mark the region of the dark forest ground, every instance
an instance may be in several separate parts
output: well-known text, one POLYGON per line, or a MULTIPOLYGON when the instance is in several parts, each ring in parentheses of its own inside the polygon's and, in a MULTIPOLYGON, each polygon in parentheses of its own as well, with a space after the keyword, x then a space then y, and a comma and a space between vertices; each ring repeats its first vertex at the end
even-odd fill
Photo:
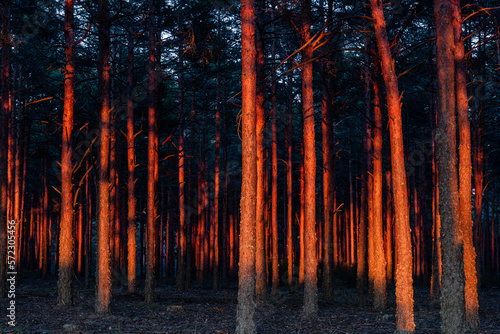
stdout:
MULTIPOLYGON (((110 315, 94 315, 94 290, 84 289, 78 280, 75 284, 74 308, 57 307, 57 282, 55 278, 44 280, 34 278, 24 278, 16 293, 16 314, 17 326, 11 327, 7 326, 6 314, 7 300, 1 301, 2 318, 0 329, 3 333, 191 333, 234 333, 235 326, 237 290, 235 286, 218 292, 198 287, 191 288, 185 293, 179 293, 174 286, 158 281, 156 289, 156 304, 146 305, 141 294, 129 295, 126 291, 126 287, 114 287, 110 315)), ((366 296, 356 293, 355 289, 337 281, 333 302, 328 303, 320 301, 319 317, 313 321, 304 321, 300 316, 302 297, 300 292, 290 296, 284 288, 280 291, 281 295, 258 310, 256 318, 259 333, 387 333, 393 333, 395 328, 395 300, 393 287, 388 288, 388 310, 384 314, 373 311, 370 300, 366 296)), ((438 305, 430 303, 427 288, 415 288, 415 311, 416 333, 439 333, 440 321, 438 305)), ((480 307, 481 329, 478 333, 500 333, 500 289, 492 288, 480 292, 480 307)))

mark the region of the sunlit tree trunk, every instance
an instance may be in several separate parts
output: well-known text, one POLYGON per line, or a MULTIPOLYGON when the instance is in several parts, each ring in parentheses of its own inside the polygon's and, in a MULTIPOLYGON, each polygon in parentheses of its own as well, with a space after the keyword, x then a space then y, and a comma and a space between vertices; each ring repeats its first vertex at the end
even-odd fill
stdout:
MULTIPOLYGON (((302 101, 304 148, 304 199, 307 204, 304 210, 304 243, 305 247, 304 258, 304 263, 305 267, 304 274, 304 298, 303 315, 306 317, 313 317, 317 315, 318 305, 317 285, 316 228, 316 204, 315 197, 316 175, 316 160, 315 137, 314 110, 313 85, 313 65, 311 61, 313 54, 313 47, 311 42, 302 51, 302 97, 302 101)), ((303 44, 308 43, 311 37, 311 0, 304 0, 302 3, 302 14, 301 39, 303 44)))
POLYGON ((395 64, 390 50, 381 0, 371 0, 371 6, 377 44, 381 60, 381 67, 386 87, 389 118, 389 125, 391 152, 391 158, 393 193, 395 214, 396 266, 395 280, 396 284, 396 327, 399 332, 413 332, 415 329, 413 309, 412 251, 411 246, 411 234, 409 222, 409 209, 405 165, 401 113, 401 98, 399 92, 397 76, 395 72, 395 64))
POLYGON ((96 313, 108 313, 111 296, 111 263, 109 243, 110 220, 109 203, 110 205, 109 188, 110 183, 109 178, 110 128, 110 98, 109 94, 110 84, 110 20, 107 0, 99 0, 98 5, 99 51, 98 67, 99 81, 99 98, 101 107, 100 114, 100 142, 99 155, 98 200, 97 241, 96 295, 95 304, 95 309, 96 313))
POLYGON ((155 0, 149 0, 149 9, 150 11, 148 32, 149 36, 149 57, 148 64, 149 68, 148 79, 148 98, 149 102, 148 109, 148 153, 147 176, 147 197, 146 248, 146 267, 145 290, 145 303, 153 303, 154 299, 155 263, 155 242, 157 231, 156 221, 157 209, 156 197, 158 177, 158 140, 157 135, 156 112, 155 90, 156 80, 156 65, 155 52, 156 40, 154 28, 153 12, 155 7, 155 0))
POLYGON ((472 199, 472 184, 471 143, 469 115, 465 68, 464 45, 462 29, 462 21, 460 0, 452 0, 453 12, 453 26, 455 42, 455 79, 457 110, 458 114, 459 148, 459 200, 461 231, 463 235, 464 253, 465 291, 466 323, 469 330, 476 330, 479 328, 478 299, 478 284, 476 270, 476 253, 473 242, 473 226, 471 197, 472 199))
POLYGON ((74 242, 73 235, 73 202, 72 179, 72 143, 74 92, 74 77, 75 73, 74 48, 74 34, 73 30, 74 12, 74 0, 65 0, 65 19, 64 25, 65 45, 66 61, 64 89, 63 124, 61 164, 61 217, 60 224, 59 255, 58 305, 72 306, 73 294, 73 246, 74 242))
POLYGON ((463 243, 460 220, 457 166, 456 145, 455 89, 455 83, 454 32, 452 22, 453 8, 451 0, 434 0, 434 12, 436 21, 437 45, 438 95, 438 120, 436 134, 436 142, 437 160, 439 172, 439 210, 441 218, 442 276, 441 305, 441 333, 465 333, 465 314, 463 259, 463 243))
POLYGON ((177 288, 181 291, 185 291, 186 287, 186 255, 187 251, 186 234, 187 230, 186 226, 185 203, 186 199, 185 194, 185 153, 184 136, 183 119, 182 119, 184 111, 184 87, 183 64, 183 55, 184 51, 181 45, 179 52, 179 76, 178 80, 179 116, 179 122, 178 157, 178 170, 179 192, 179 232, 177 277, 177 288))
POLYGON ((389 169, 386 173, 386 187, 387 191, 386 198, 386 225, 384 237, 385 242, 384 252, 385 250, 386 269, 386 273, 387 281, 391 282, 393 278, 393 253, 392 234, 393 230, 392 199, 392 195, 391 174, 389 169))
POLYGON ((128 40, 127 71, 127 168, 128 172, 127 179, 127 263, 127 271, 128 293, 134 293, 136 289, 137 261, 136 226, 136 207, 135 184, 135 168, 136 164, 135 155, 134 111, 133 89, 134 85, 133 75, 134 57, 134 44, 132 35, 129 31, 128 40))
POLYGON ((384 250, 383 215, 382 209, 383 205, 382 190, 382 120, 381 101, 380 82, 377 76, 374 81, 374 107, 373 146, 373 195, 372 199, 373 203, 373 225, 372 232, 373 234, 374 268, 373 272, 374 276, 374 308, 382 312, 386 307, 386 264, 384 250))
POLYGON ((254 0, 241 0, 241 23, 242 95, 242 120, 241 124, 242 142, 242 172, 241 205, 240 237, 239 248, 240 257, 238 279, 238 297, 236 334, 252 334, 257 332, 254 320, 255 306, 255 238, 257 173, 256 121, 255 109, 256 105, 256 80, 255 61, 256 57, 255 38, 255 17, 254 0))

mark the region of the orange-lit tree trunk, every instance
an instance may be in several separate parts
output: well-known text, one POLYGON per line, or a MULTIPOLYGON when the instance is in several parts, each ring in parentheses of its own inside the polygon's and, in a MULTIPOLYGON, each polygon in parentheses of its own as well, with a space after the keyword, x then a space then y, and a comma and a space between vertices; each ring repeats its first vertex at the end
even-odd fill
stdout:
POLYGON ((73 30, 74 14, 74 0, 65 0, 65 17, 64 26, 65 44, 66 62, 64 88, 63 125, 61 164, 61 212, 59 246, 59 267, 58 290, 58 305, 71 306, 73 297, 73 246, 74 242, 73 235, 73 202, 72 179, 72 145, 71 145, 73 125, 74 85, 75 66, 74 55, 74 34, 73 30))
POLYGON ((373 138, 372 144, 373 146, 373 194, 372 198, 373 216, 373 226, 372 231, 374 258, 373 268, 374 280, 374 308, 382 312, 386 307, 386 264, 384 250, 383 215, 382 180, 382 120, 380 82, 376 72, 373 88, 374 88, 374 115, 373 138))
POLYGON ((3 246, 0 246, 0 297, 6 297, 6 284, 7 242, 7 195, 8 191, 7 176, 8 125, 10 117, 10 105, 9 101, 10 91, 10 83, 9 79, 10 65, 10 35, 9 31, 10 9, 10 1, 2 1, 2 13, 1 50, 2 54, 1 69, 1 94, 2 98, 1 103, 0 138, 0 230, 0 242, 3 246))
POLYGON ((127 177, 127 278, 128 286, 127 288, 129 293, 134 293, 136 289, 137 261, 136 226, 136 207, 135 184, 135 165, 136 167, 135 155, 134 113, 133 89, 134 85, 133 75, 134 57, 134 45, 132 35, 129 31, 128 40, 127 71, 127 168, 128 172, 127 177))
POLYGON ((386 187, 387 191, 386 198, 386 225, 384 237, 384 241, 385 247, 384 246, 386 265, 386 273, 387 281, 391 282, 393 278, 393 258, 392 247, 393 249, 392 240, 393 225, 392 204, 392 197, 391 174, 389 169, 386 173, 386 187))
POLYGON ((473 231, 472 208, 471 197, 472 199, 472 183, 471 144, 469 112, 466 82, 464 48, 464 42, 462 28, 462 21, 460 0, 452 0, 453 12, 453 26, 455 42, 455 75, 456 99, 458 116, 459 138, 459 198, 461 230, 463 235, 464 253, 465 291, 466 321, 468 329, 473 331, 479 329, 478 283, 476 271, 476 253, 473 242, 473 231))
POLYGON ((182 47, 180 47, 179 54, 179 80, 178 85, 179 93, 178 91, 179 105, 179 121, 178 158, 178 170, 179 192, 179 232, 177 278, 177 288, 181 291, 185 291, 186 287, 186 255, 187 251, 186 236, 187 229, 186 228, 185 201, 186 200, 185 193, 185 154, 183 120, 182 121, 184 106, 184 87, 183 64, 183 55, 184 51, 182 47))
MULTIPOLYGON (((357 275, 356 290, 360 293, 364 293, 367 289, 368 286, 367 275, 367 200, 368 196, 367 191, 367 179, 369 147, 369 139, 366 134, 363 137, 363 144, 364 164, 361 179, 360 200, 358 204, 359 216, 357 230, 357 275)), ((366 64, 365 68, 364 89, 365 114, 368 115, 370 111, 370 79, 368 75, 368 64, 370 59, 368 54, 365 54, 365 60, 366 64)), ((368 35, 365 39, 365 49, 369 51, 371 41, 368 35)), ((367 123, 364 127, 368 127, 367 123)), ((334 246, 336 242, 334 238, 334 246)))
POLYGON ((255 227, 256 215, 257 161, 256 118, 255 112, 256 104, 256 79, 255 62, 256 58, 255 37, 255 17, 254 0, 241 0, 241 26, 242 92, 242 174, 240 235, 239 249, 240 257, 238 279, 238 297, 236 334, 252 334, 257 332, 254 320, 255 306, 255 237, 256 231, 255 227))
POLYGON ((333 108, 331 95, 330 74, 325 69, 323 76, 323 89, 322 107, 322 144, 323 166, 323 204, 324 212, 323 249, 323 282, 322 286, 323 292, 323 299, 328 300, 332 300, 333 296, 332 268, 333 258, 332 228, 333 216, 334 174, 333 130, 333 108))
POLYGON ((437 111, 434 106, 431 128, 432 126, 432 180, 433 184, 432 203, 433 225, 432 236, 432 264, 431 287, 430 296, 432 301, 436 302, 439 300, 441 293, 441 273, 442 269, 441 246, 440 237, 441 223, 439 209, 438 170, 436 158, 437 154, 436 149, 436 137, 435 139, 436 131, 437 111))
POLYGON ((97 238, 97 247, 96 290, 95 309, 96 313, 108 313, 111 296, 111 285, 109 235, 110 228, 109 197, 109 174, 110 132, 110 97, 109 95, 110 83, 110 22, 108 4, 108 0, 99 0, 98 5, 98 12, 99 54, 98 64, 99 86, 99 98, 101 106, 100 115, 100 141, 99 156, 98 201, 97 238))
POLYGON ((395 277, 396 283, 396 326, 398 331, 405 332, 411 332, 415 330, 413 307, 412 251, 411 246, 411 234, 409 222, 409 208, 405 167, 401 112, 401 101, 394 61, 390 50, 381 0, 371 0, 371 5, 378 48, 381 59, 381 67, 386 87, 389 118, 389 127, 390 135, 392 178, 395 215, 395 232, 397 264, 395 277))
MULTIPOLYGON (((304 210, 304 242, 305 246, 304 261, 304 298, 303 315, 306 317, 316 317, 318 308, 317 282, 316 233, 316 204, 315 197, 316 175, 316 161, 315 138, 313 83, 313 66, 312 62, 313 54, 313 46, 311 42, 302 50, 302 103, 304 147, 304 199, 307 204, 304 210)), ((304 0, 302 3, 302 24, 300 32, 301 38, 303 44, 310 42, 311 34, 311 0, 304 0)))
POLYGON ((463 241, 461 232, 460 220, 457 166, 456 145, 455 89, 455 66, 453 16, 453 6, 451 0, 434 0, 434 11, 436 22, 437 44, 438 100, 438 120, 436 134, 436 146, 439 175, 439 210, 441 218, 441 244, 442 252, 441 329, 442 333, 465 333, 465 314, 463 259, 463 241))
POLYGON ((265 195, 264 154, 265 146, 264 142, 265 122, 265 112, 264 105, 265 101, 264 78, 264 39, 263 32, 264 28, 263 13, 264 0, 255 0, 256 14, 256 68, 257 82, 258 86, 256 100, 256 124, 257 146, 257 188, 256 217, 256 280, 256 291, 257 303, 264 303, 267 299, 266 259, 265 234, 265 220, 264 218, 266 193, 265 195))
POLYGON ((157 231, 156 221, 157 209, 156 197, 158 177, 158 143, 156 117, 156 106, 155 95, 156 75, 155 71, 156 67, 155 51, 156 41, 154 26, 154 21, 152 16, 155 8, 155 0, 149 0, 149 7, 150 13, 148 25, 149 45, 149 57, 148 64, 149 68, 148 79, 148 153, 147 176, 147 192, 146 251, 146 267, 145 290, 145 302, 149 304, 154 302, 155 261, 155 243, 157 231))

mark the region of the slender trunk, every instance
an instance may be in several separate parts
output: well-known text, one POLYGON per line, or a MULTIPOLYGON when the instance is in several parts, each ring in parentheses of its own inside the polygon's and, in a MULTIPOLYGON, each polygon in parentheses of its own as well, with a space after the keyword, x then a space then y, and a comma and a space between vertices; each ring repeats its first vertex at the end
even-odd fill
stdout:
POLYGON ((385 83, 387 94, 391 151, 392 182, 396 224, 395 229, 397 268, 395 277, 396 281, 396 322, 397 330, 401 332, 413 332, 415 329, 413 309, 413 290, 412 267, 411 235, 409 220, 409 209, 405 165, 401 113, 401 98, 399 91, 397 77, 395 71, 395 64, 390 50, 381 0, 371 0, 371 6, 373 15, 375 32, 379 54, 381 58, 381 68, 385 83))
POLYGON ((133 89, 134 83, 133 76, 134 54, 134 46, 131 32, 129 32, 128 39, 127 77, 127 171, 128 169, 127 181, 127 267, 128 293, 134 293, 136 289, 137 261, 136 226, 136 207, 135 184, 135 165, 136 167, 135 155, 134 113, 133 89))
POLYGON ((240 257, 238 279, 239 284, 238 289, 237 323, 236 334, 252 334, 257 332, 254 320, 255 306, 255 238, 256 232, 255 225, 256 217, 257 161, 256 119, 255 110, 256 105, 255 36, 255 12, 253 0, 241 0, 241 18, 242 24, 241 28, 242 68, 242 173, 241 204, 240 239, 240 257))
POLYGON ((156 70, 155 51, 156 40, 154 28, 153 12, 155 7, 155 0, 149 0, 149 9, 150 13, 148 26, 149 42, 149 57, 148 64, 149 68, 148 79, 148 98, 149 102, 148 109, 148 137, 147 194, 146 253, 146 267, 145 290, 145 302, 149 304, 153 303, 154 299, 155 263, 155 240, 157 232, 156 220, 157 210, 156 196, 158 177, 158 145, 156 115, 156 108, 155 93, 156 77, 155 68, 156 70))
MULTIPOLYGON (((271 176, 272 180, 271 191, 271 210, 272 232, 272 296, 276 297, 278 295, 279 283, 279 274, 278 231, 278 189, 277 185, 278 179, 277 134, 276 122, 277 118, 277 101, 275 79, 275 72, 273 72, 272 81, 273 81, 272 88, 272 145, 272 171, 271 176)), ((272 59, 275 60, 275 51, 276 45, 275 36, 273 30, 272 55, 272 59)))
POLYGON ((389 169, 386 173, 386 187, 387 191, 386 202, 386 218, 385 241, 385 247, 386 273, 387 281, 391 282, 393 278, 393 274, 392 243, 393 218, 392 213, 392 197, 391 174, 389 169))
POLYGON ((181 291, 185 291, 187 286, 186 281, 186 255, 187 251, 186 236, 187 229, 186 228, 185 201, 185 157, 184 134, 183 124, 184 102, 184 87, 183 64, 183 55, 184 51, 181 45, 179 52, 179 80, 178 84, 179 90, 178 94, 179 102, 179 128, 178 151, 178 170, 179 192, 179 227, 178 260, 177 283, 177 288, 181 291))
POLYGON ((386 307, 386 264, 384 252, 383 225, 383 218, 382 177, 382 121, 380 81, 377 73, 373 86, 374 90, 374 111, 373 142, 373 195, 372 199, 373 203, 373 235, 374 267, 374 308, 379 311, 384 311, 386 307))
POLYGON ((264 0, 256 0, 255 4, 256 8, 256 66, 257 84, 258 86, 256 100, 256 124, 257 146, 257 178, 256 229, 256 274, 257 272, 256 291, 257 303, 262 304, 267 300, 266 268, 265 239, 265 221, 264 217, 266 192, 265 194, 264 156, 265 146, 264 142, 265 122, 265 111, 264 106, 265 98, 264 81, 263 83, 265 61, 264 57, 263 12, 264 0))
POLYGON ((214 212, 214 218, 212 224, 214 233, 213 234, 213 250, 214 254, 213 269, 213 289, 216 290, 219 288, 219 217, 219 205, 220 171, 220 118, 221 96, 220 97, 221 82, 220 73, 217 76, 217 86, 216 127, 215 150, 215 164, 214 187, 214 204, 213 208, 214 212))
POLYGON ((436 142, 437 160, 439 172, 439 210, 441 217, 442 279, 441 308, 441 317, 442 321, 441 328, 442 333, 465 333, 464 310, 465 310, 463 260, 463 241, 460 229, 460 219, 458 185, 456 147, 455 87, 454 43, 454 33, 452 23, 452 0, 436 0, 434 4, 434 10, 436 22, 437 42, 438 96, 438 120, 436 134, 436 142))
POLYGON ((464 252, 465 294, 466 320, 468 329, 473 331, 479 329, 479 325, 478 284, 476 270, 476 253, 473 243, 473 228, 471 195, 472 189, 471 138, 470 133, 469 110, 466 83, 464 48, 464 43, 462 29, 462 20, 460 2, 459 0, 452 0, 453 21, 453 25, 455 44, 455 75, 456 99, 458 116, 459 146, 459 199, 461 230, 463 234, 464 252))
POLYGON ((110 183, 109 176, 110 130, 110 98, 109 94, 110 84, 110 22, 108 4, 108 0, 99 0, 98 6, 99 48, 98 73, 99 75, 99 98, 101 106, 100 115, 100 138, 99 161, 98 210, 96 264, 97 262, 96 277, 96 290, 95 309, 96 313, 108 313, 111 296, 110 252, 109 243, 110 220, 109 215, 109 187, 110 183))
POLYGON ((323 166, 323 201, 324 215, 323 244, 323 299, 327 300, 332 300, 333 296, 332 268, 333 256, 332 232, 333 212, 334 167, 333 136, 333 109, 330 89, 331 89, 329 73, 324 72, 322 76, 328 76, 323 78, 322 118, 322 144, 323 166))

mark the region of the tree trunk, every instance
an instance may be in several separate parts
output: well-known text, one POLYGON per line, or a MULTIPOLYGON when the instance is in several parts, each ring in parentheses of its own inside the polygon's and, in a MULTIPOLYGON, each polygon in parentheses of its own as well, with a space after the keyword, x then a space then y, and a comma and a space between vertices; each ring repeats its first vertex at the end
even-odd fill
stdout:
POLYGON ((145 302, 149 304, 153 303, 154 299, 155 265, 155 240, 157 232, 156 220, 157 210, 156 196, 158 177, 158 140, 157 135, 156 112, 155 90, 156 80, 156 75, 155 71, 156 67, 155 52, 156 40, 154 28, 154 20, 152 16, 155 8, 155 0, 149 0, 149 8, 150 12, 148 33, 149 35, 149 57, 148 64, 149 68, 148 79, 148 98, 149 102, 148 109, 148 153, 147 176, 147 193, 146 252, 146 267, 145 290, 145 302))
POLYGON ((332 276, 333 250, 332 235, 333 213, 334 209, 333 206, 334 184, 334 169, 333 130, 333 103, 330 81, 330 75, 325 69, 323 73, 323 80, 322 91, 323 95, 322 102, 322 144, 323 166, 323 206, 324 210, 323 251, 323 282, 322 286, 323 292, 323 300, 331 301, 333 297, 333 283, 332 276))
MULTIPOLYGON (((302 50, 302 102, 304 146, 304 199, 307 204, 304 211, 304 242, 305 246, 304 263, 305 266, 304 277, 305 286, 304 291, 304 300, 303 315, 306 317, 316 317, 318 308, 317 282, 316 233, 316 204, 315 197, 316 175, 316 161, 315 136, 313 86, 313 65, 311 61, 313 57, 313 47, 311 42, 302 50)), ((304 0, 302 6, 302 19, 301 36, 302 44, 308 43, 311 37, 311 0, 304 0)))
POLYGON ((186 226, 185 203, 185 157, 184 134, 183 124, 184 102, 184 87, 183 64, 183 55, 184 51, 182 45, 179 50, 179 80, 178 84, 179 90, 178 95, 179 93, 179 128, 178 151, 178 170, 179 192, 179 218, 178 255, 177 288, 181 291, 185 291, 187 286, 186 281, 186 255, 187 251, 186 234, 187 231, 186 226))
POLYGON ((459 199, 461 230, 463 234, 464 252, 465 294, 466 320, 466 324, 469 330, 474 331, 479 329, 478 298, 478 284, 476 270, 476 253, 473 243, 473 228, 471 195, 472 183, 471 144, 469 112, 466 82, 465 64, 461 9, 459 0, 452 0, 453 22, 453 26, 455 42, 455 79, 459 134, 459 199))
POLYGON ((135 165, 136 167, 135 155, 134 113, 133 87, 134 85, 133 75, 134 55, 134 45, 131 32, 129 32, 128 37, 127 79, 127 167, 128 171, 127 180, 127 264, 127 269, 128 293, 134 293, 136 289, 137 261, 136 226, 136 207, 135 184, 135 165))
POLYGON ((255 227, 256 215, 257 161, 256 118, 255 112, 256 104, 256 79, 255 62, 256 58, 255 37, 255 17, 254 0, 241 0, 241 18, 242 78, 242 176, 241 201, 240 242, 239 241, 240 257, 238 279, 238 297, 236 334, 252 334, 257 332, 254 320, 255 306, 255 239, 256 231, 255 227))
POLYGON ((395 230, 397 266, 395 278, 396 282, 396 327, 399 332, 413 332, 415 328, 413 310, 413 290, 412 267, 411 235, 409 220, 409 209, 405 165, 401 113, 401 98, 399 92, 397 77, 395 71, 395 64, 390 50, 381 0, 371 0, 371 5, 378 48, 381 59, 381 67, 386 87, 389 121, 393 193, 395 213, 395 230))
POLYGON ((453 11, 452 0, 436 0, 434 4, 434 10, 436 22, 437 43, 438 97, 438 120, 436 134, 436 146, 439 175, 439 210, 441 218, 442 278, 441 309, 441 316, 442 322, 441 327, 442 333, 465 333, 464 313, 465 309, 464 290, 463 255, 463 241, 460 229, 460 218, 457 167, 456 146, 455 90, 455 64, 454 53, 455 47, 451 47, 455 44, 452 20, 453 11))
POLYGON ((98 63, 99 85, 99 98, 101 106, 100 117, 100 137, 99 160, 98 209, 97 234, 97 249, 96 290, 95 311, 102 314, 109 312, 109 305, 111 297, 111 278, 109 238, 110 225, 109 208, 110 201, 109 196, 109 164, 110 142, 110 99, 109 95, 110 83, 110 20, 107 0, 99 0, 98 7, 99 56, 98 63))
POLYGON ((61 218, 60 222, 59 257, 58 300, 58 305, 63 306, 71 306, 73 297, 73 265, 74 261, 73 252, 74 243, 73 234, 73 202, 72 179, 73 170, 72 165, 72 141, 74 94, 75 63, 74 50, 74 34, 73 30, 74 14, 74 0, 65 0, 65 16, 64 25, 65 45, 66 61, 64 89, 63 124, 61 164, 61 218))
POLYGON ((257 304, 263 304, 267 299, 266 267, 265 236, 265 221, 264 217, 266 192, 265 194, 264 155, 265 110, 264 108, 265 98, 264 71, 265 61, 264 57, 263 12, 264 0, 256 0, 255 4, 256 10, 256 66, 257 84, 258 86, 256 100, 256 124, 257 146, 257 181, 256 226, 256 272, 257 276, 256 287, 257 304))
POLYGON ((374 258, 373 270, 374 278, 374 306, 375 310, 382 311, 386 310, 386 264, 384 250, 383 216, 382 179, 382 120, 380 82, 377 72, 373 85, 374 91, 374 115, 373 138, 372 144, 373 146, 373 195, 372 199, 373 215, 373 226, 372 230, 374 258))

